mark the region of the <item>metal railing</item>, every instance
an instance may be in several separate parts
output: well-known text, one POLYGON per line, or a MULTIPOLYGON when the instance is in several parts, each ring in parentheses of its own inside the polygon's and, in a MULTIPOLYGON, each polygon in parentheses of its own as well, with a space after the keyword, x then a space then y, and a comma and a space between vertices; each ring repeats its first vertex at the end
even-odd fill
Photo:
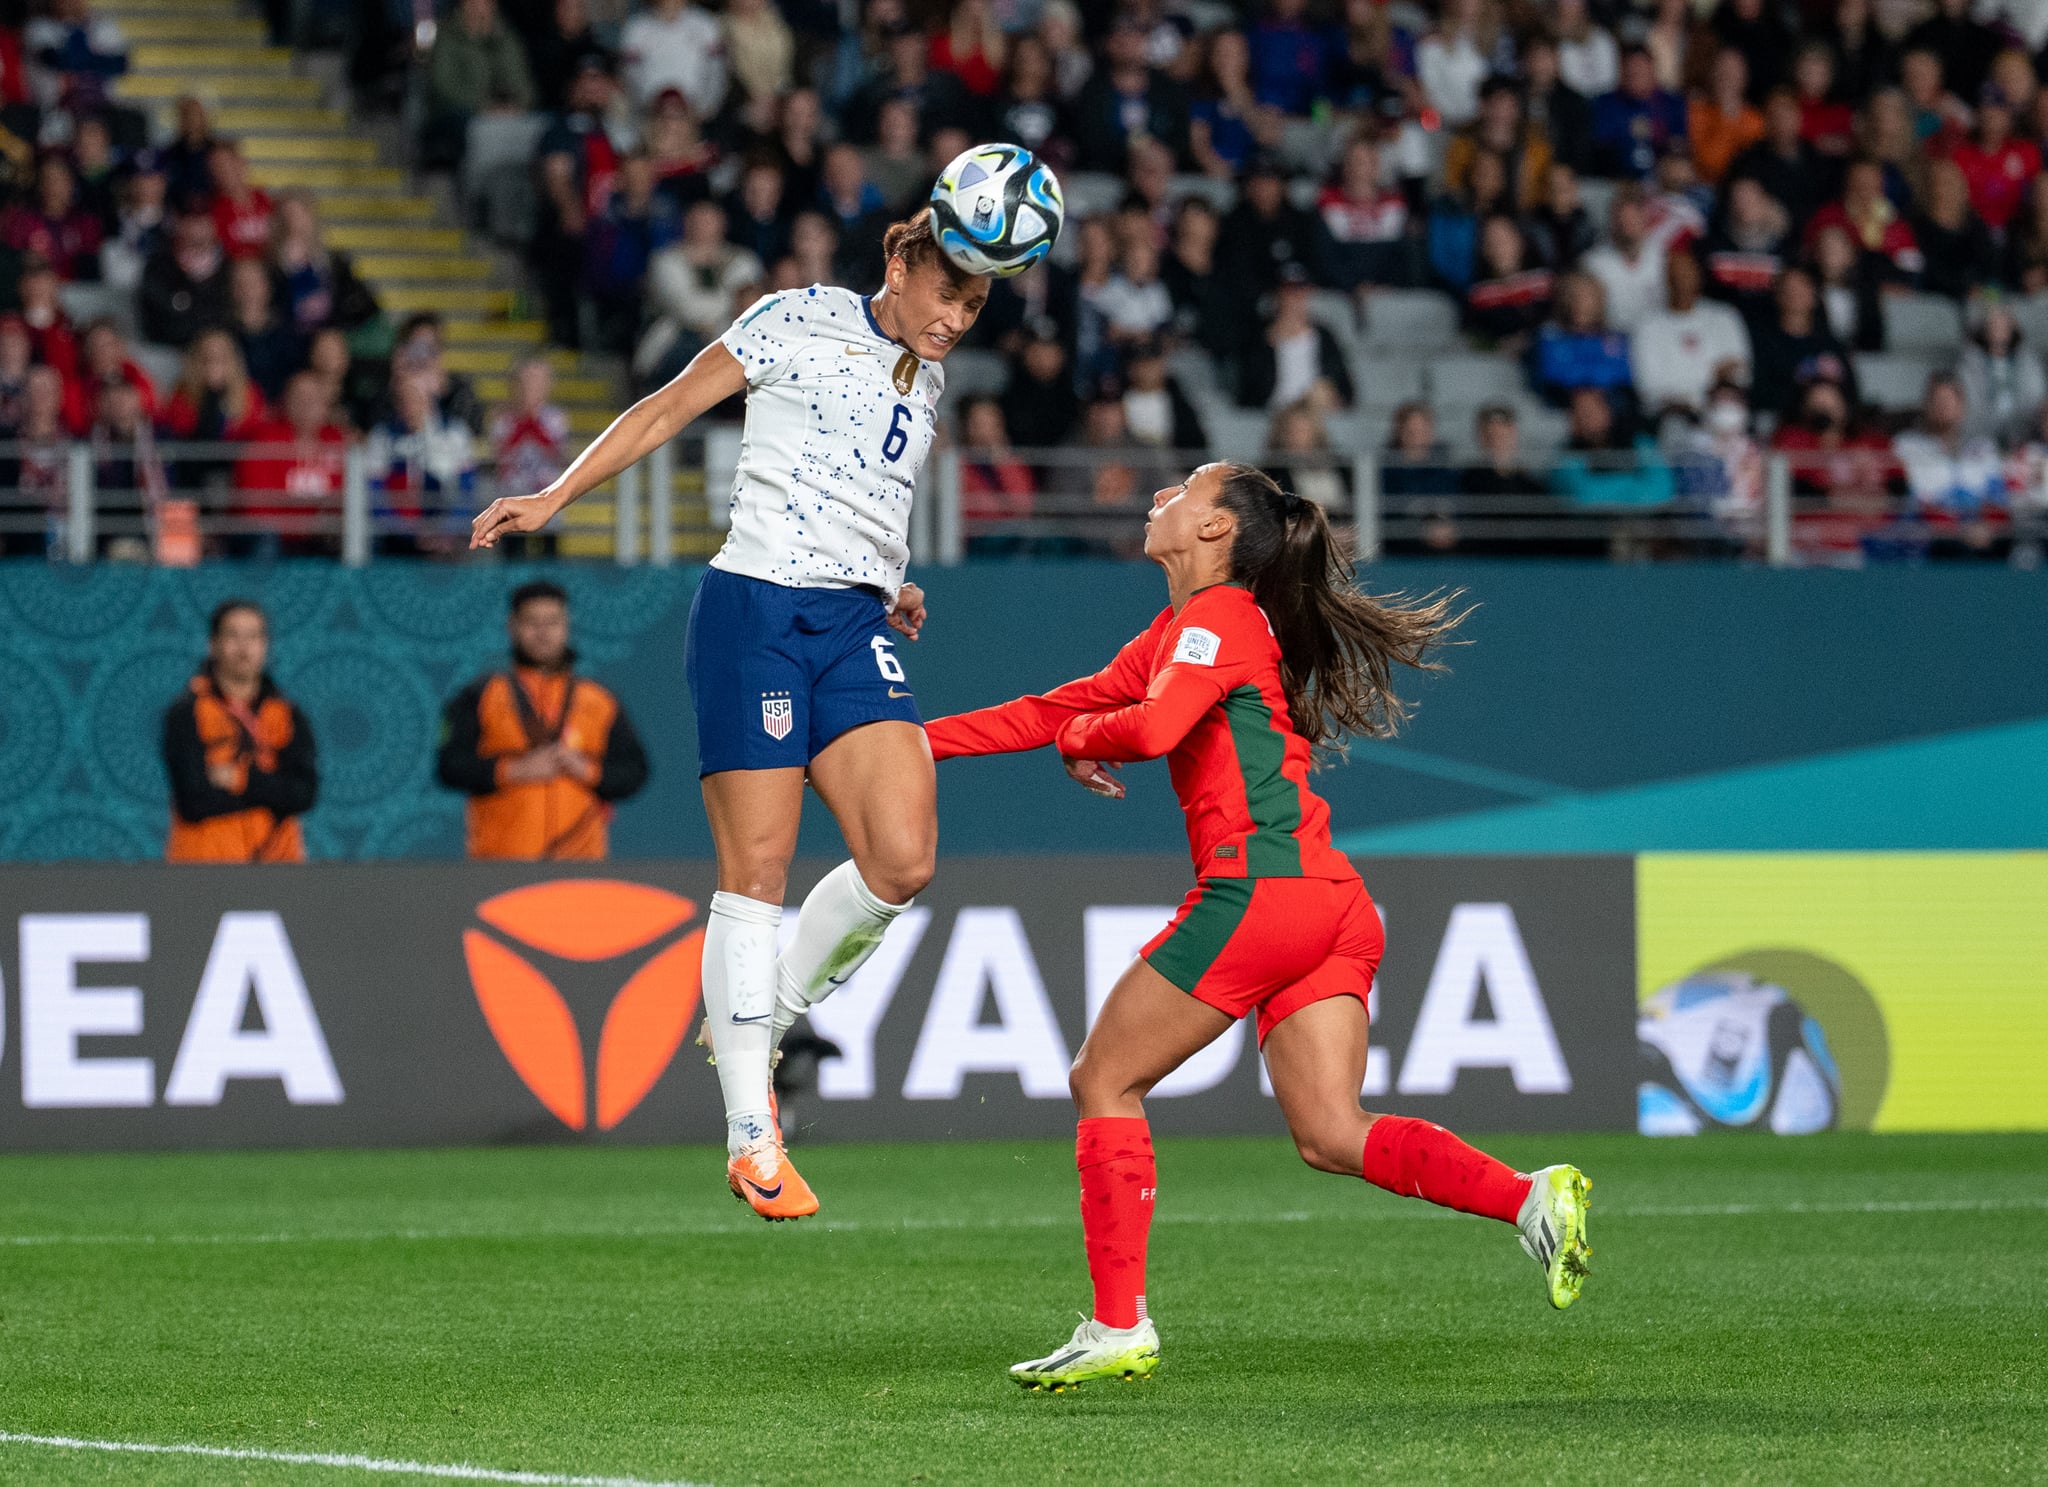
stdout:
MULTIPOLYGON (((1771 451, 1734 473, 1702 458, 1642 452, 1564 453, 1498 467, 1473 456, 1407 461, 1380 454, 1320 452, 1270 458, 1269 467, 1349 533, 1362 562, 1390 555, 1527 555, 1743 561, 1789 566, 1937 553, 2038 565, 2048 547, 2048 493, 2024 489, 1981 522, 1916 510, 1897 467, 1847 500, 1829 490, 1826 460, 1771 451)), ((391 490, 370 467, 365 447, 168 442, 138 446, 61 440, 0 443, 0 553, 38 552, 80 564, 109 556, 177 563, 208 555, 327 555, 354 566, 393 553, 453 558, 464 552, 470 518, 500 492, 487 465, 441 491, 391 490), (247 477, 263 468, 304 470, 301 491, 248 488, 247 477)), ((924 471, 909 537, 913 562, 947 564, 983 556, 1139 556, 1154 491, 1177 484, 1206 455, 1131 445, 1111 449, 935 450, 924 471)), ((609 557, 620 565, 668 566, 681 552, 707 554, 725 527, 742 435, 733 425, 665 445, 612 482, 609 557)), ((581 527, 603 552, 604 531, 581 527)))

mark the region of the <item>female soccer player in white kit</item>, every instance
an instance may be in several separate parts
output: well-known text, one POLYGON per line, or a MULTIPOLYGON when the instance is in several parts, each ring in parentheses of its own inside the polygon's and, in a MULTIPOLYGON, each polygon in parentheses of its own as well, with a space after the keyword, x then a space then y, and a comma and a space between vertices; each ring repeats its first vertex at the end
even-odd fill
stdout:
POLYGON ((475 521, 471 546, 490 547, 501 534, 535 532, 563 507, 639 460, 734 393, 748 394, 729 534, 692 602, 687 665, 699 732, 701 784, 719 869, 704 944, 703 998, 728 1120, 728 1184, 765 1219, 803 1218, 819 1203, 789 1162, 770 1111, 771 1053, 793 1020, 853 974, 932 875, 936 845, 935 777, 931 754, 890 630, 914 640, 926 617, 921 590, 905 581, 913 484, 934 437, 944 358, 973 324, 987 297, 988 279, 961 274, 939 250, 926 211, 885 236, 885 287, 871 297, 821 284, 764 297, 669 384, 628 409, 545 491, 495 500, 475 521), (852 854, 806 896, 793 942, 778 956, 777 933, 807 778, 838 821, 852 854))

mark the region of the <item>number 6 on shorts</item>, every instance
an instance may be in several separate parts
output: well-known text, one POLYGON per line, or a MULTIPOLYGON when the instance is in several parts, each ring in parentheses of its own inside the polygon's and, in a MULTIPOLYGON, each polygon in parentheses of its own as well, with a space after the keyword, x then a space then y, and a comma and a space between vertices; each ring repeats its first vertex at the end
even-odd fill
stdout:
POLYGON ((892 643, 885 637, 878 635, 871 638, 871 646, 880 675, 888 682, 904 682, 906 678, 900 662, 893 652, 892 643))

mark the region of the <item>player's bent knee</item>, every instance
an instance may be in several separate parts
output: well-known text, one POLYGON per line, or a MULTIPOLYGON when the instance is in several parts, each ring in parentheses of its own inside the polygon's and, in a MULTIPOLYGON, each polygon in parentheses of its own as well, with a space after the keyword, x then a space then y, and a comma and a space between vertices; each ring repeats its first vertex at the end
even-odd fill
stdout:
POLYGON ((1355 1174, 1362 1166, 1363 1140, 1353 1142, 1350 1131, 1325 1128, 1294 1132, 1298 1154, 1306 1164, 1315 1170, 1339 1174, 1355 1174))
POLYGON ((868 889, 886 902, 896 904, 907 904, 927 887, 935 874, 935 848, 921 843, 913 844, 887 844, 865 861, 857 861, 857 866, 868 889))

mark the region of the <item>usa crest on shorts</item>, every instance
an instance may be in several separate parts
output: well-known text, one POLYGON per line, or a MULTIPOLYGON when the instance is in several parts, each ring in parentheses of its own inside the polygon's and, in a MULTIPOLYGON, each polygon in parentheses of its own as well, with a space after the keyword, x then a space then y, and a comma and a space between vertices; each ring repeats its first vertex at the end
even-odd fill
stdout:
POLYGON ((773 738, 779 741, 787 737, 793 727, 793 706, 789 693, 763 694, 761 707, 763 728, 773 738))

